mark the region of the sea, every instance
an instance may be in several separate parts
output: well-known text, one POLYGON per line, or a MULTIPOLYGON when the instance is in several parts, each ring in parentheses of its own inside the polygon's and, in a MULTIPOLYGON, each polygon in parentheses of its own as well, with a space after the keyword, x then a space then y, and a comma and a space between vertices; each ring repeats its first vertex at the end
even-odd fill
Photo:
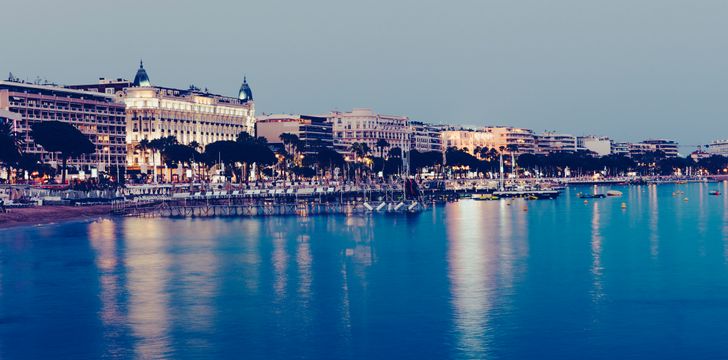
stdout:
POLYGON ((728 182, 629 186, 579 186, 567 188, 557 200, 513 200, 481 201, 470 199, 432 206, 420 213, 180 219, 156 218, 103 218, 0 230, 0 359, 704 359, 728 359, 728 211, 728 182), (621 190, 623 196, 583 200, 578 193, 603 193, 609 190, 621 190))

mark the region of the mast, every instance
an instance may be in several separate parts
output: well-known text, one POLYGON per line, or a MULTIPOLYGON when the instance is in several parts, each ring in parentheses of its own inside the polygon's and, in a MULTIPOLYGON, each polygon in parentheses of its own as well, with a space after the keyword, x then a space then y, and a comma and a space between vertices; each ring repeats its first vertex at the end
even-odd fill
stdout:
POLYGON ((500 177, 500 182, 499 187, 502 192, 504 189, 504 169, 503 156, 502 152, 503 151, 499 152, 500 177))

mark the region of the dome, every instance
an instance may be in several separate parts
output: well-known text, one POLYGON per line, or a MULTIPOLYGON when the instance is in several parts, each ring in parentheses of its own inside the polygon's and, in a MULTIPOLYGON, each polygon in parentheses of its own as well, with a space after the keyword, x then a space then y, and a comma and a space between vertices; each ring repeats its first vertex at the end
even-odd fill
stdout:
POLYGON ((242 102, 252 101, 253 99, 252 91, 248 85, 246 77, 244 77, 244 79, 243 83, 240 88, 239 92, 238 97, 242 102))
POLYGON ((148 76, 144 68, 143 67, 143 63, 144 62, 140 61, 140 66, 135 76, 133 83, 134 86, 140 87, 147 87, 151 86, 151 84, 148 76))

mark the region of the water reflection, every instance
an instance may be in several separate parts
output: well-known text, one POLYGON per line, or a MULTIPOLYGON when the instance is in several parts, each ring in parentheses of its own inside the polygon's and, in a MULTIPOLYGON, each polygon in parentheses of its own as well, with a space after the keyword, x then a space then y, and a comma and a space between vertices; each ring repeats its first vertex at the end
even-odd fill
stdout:
POLYGON ((603 287, 602 283, 603 271, 601 256, 602 252, 602 237, 600 228, 601 224, 600 203, 596 201, 592 204, 591 229, 591 242, 592 264, 591 271, 593 278, 593 289, 592 293, 594 302, 599 302, 603 295, 603 287))
POLYGON ((658 190, 658 185, 650 185, 648 188, 648 192, 649 206, 648 210, 649 216, 649 223, 648 227, 649 231, 650 251, 651 256, 655 259, 658 255, 659 249, 659 213, 658 190))
MULTIPOLYGON (((525 212, 517 210, 517 205, 510 206, 505 202, 487 202, 464 201, 448 208, 447 221, 447 228, 450 247, 449 252, 449 273, 452 285, 452 295, 459 353, 466 357, 483 357, 488 351, 489 340, 492 336, 488 323, 496 302, 495 289, 512 288, 514 259, 512 237, 513 228, 524 229, 513 224, 514 212, 518 223, 525 223, 525 212)), ((508 290, 501 294, 507 296, 508 290)))
POLYGON ((170 268, 172 264, 168 249, 169 229, 166 223, 157 221, 144 221, 140 219, 136 221, 128 221, 124 223, 124 228, 127 251, 125 261, 128 273, 129 311, 129 324, 135 337, 139 339, 135 343, 135 353, 137 358, 162 358, 167 356, 171 349, 169 334, 170 326, 170 294, 167 282, 171 279, 170 268))
POLYGON ((95 263, 99 273, 100 293, 99 297, 101 302, 100 318, 104 326, 103 335, 109 345, 105 352, 112 354, 120 354, 127 348, 120 340, 122 332, 120 327, 125 327, 128 319, 123 306, 123 295, 126 290, 121 280, 123 272, 123 264, 119 258, 116 231, 118 225, 114 220, 106 219, 88 223, 87 232, 90 243, 95 252, 95 263))

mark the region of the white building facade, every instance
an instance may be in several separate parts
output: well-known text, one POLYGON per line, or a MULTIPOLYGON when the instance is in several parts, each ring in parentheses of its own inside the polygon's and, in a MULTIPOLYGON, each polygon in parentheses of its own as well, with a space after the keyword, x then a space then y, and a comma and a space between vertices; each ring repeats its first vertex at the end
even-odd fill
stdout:
POLYGON ((715 155, 728 156, 728 139, 724 140, 716 140, 705 146, 705 151, 711 155, 715 155))
POLYGON ((577 149, 581 151, 589 151, 596 154, 598 156, 604 156, 608 155, 612 153, 612 140, 607 137, 589 135, 587 136, 581 136, 577 137, 577 149))
POLYGON ((390 148, 411 149, 411 130, 408 117, 378 114, 369 109, 356 108, 349 112, 332 112, 327 117, 332 124, 333 130, 334 145, 337 150, 342 153, 350 153, 351 146, 355 143, 361 143, 366 144, 372 150, 376 149, 376 142, 381 139, 386 140, 390 148))
POLYGON ((537 150, 535 151, 539 154, 559 153, 566 152, 575 152, 577 149, 577 140, 576 136, 568 134, 561 134, 553 132, 546 132, 542 134, 535 135, 537 150))

